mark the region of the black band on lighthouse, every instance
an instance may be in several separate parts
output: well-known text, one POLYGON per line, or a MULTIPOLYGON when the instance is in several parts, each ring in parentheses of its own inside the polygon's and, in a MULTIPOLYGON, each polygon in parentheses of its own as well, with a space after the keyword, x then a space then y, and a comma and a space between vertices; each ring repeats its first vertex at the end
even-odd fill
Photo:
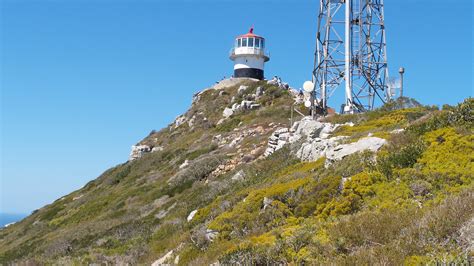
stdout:
POLYGON ((238 69, 235 69, 234 72, 234 77, 239 78, 244 78, 242 77, 251 78, 262 80, 264 79, 264 71, 260 69, 252 68, 242 68, 238 69))

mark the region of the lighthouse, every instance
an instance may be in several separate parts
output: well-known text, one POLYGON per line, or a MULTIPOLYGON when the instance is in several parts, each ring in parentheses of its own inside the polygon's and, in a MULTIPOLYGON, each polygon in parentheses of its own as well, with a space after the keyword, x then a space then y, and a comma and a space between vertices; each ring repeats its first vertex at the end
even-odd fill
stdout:
POLYGON ((262 80, 264 79, 264 63, 270 60, 269 55, 265 51, 265 38, 264 38, 253 33, 253 26, 247 34, 236 37, 234 47, 230 53, 230 58, 234 63, 234 78, 252 78, 262 80))

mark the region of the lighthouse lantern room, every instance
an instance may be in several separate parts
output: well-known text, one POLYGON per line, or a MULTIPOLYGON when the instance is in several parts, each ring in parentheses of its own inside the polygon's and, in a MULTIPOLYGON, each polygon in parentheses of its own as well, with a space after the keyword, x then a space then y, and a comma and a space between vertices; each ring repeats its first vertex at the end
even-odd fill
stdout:
POLYGON ((265 51, 265 40, 264 38, 253 33, 253 26, 247 34, 236 37, 234 47, 231 51, 230 55, 230 59, 234 62, 234 77, 239 78, 253 78, 261 80, 265 79, 264 78, 264 63, 270 60, 269 55, 265 51))

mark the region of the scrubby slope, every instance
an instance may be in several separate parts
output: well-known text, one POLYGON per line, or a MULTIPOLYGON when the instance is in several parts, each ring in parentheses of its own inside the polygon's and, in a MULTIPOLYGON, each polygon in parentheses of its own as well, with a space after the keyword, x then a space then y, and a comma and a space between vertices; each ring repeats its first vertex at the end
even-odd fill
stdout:
POLYGON ((88 263, 94 262, 129 263, 133 264, 159 262, 200 265, 214 263, 327 263, 400 264, 455 260, 464 263, 472 253, 474 200, 473 187, 473 100, 469 99, 456 107, 444 107, 442 111, 422 106, 399 110, 395 103, 368 114, 328 117, 327 122, 337 123, 354 122, 355 126, 341 126, 332 134, 348 136, 343 143, 354 142, 368 134, 387 139, 388 143, 376 154, 369 152, 353 154, 328 166, 323 158, 313 162, 302 162, 293 155, 296 144, 286 146, 267 157, 263 156, 270 135, 279 128, 289 126, 290 109, 294 102, 292 93, 265 82, 243 81, 248 88, 239 90, 241 84, 217 90, 209 89, 197 95, 189 111, 166 128, 150 134, 139 144, 160 148, 137 159, 112 168, 84 187, 35 212, 24 220, 0 231, 0 263, 27 261, 33 262, 88 263), (222 121, 224 109, 247 98, 262 106, 257 109, 242 110, 222 121), (257 87, 262 87, 265 93, 254 100, 257 87))

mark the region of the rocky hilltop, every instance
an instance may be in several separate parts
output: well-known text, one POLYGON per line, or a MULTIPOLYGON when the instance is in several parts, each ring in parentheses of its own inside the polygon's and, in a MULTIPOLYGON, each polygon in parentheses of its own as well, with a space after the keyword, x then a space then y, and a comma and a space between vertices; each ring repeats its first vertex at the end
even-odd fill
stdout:
POLYGON ((404 98, 366 114, 334 115, 314 121, 303 115, 308 113, 303 104, 305 95, 275 80, 230 79, 195 94, 190 109, 165 128, 152 132, 133 147, 128 161, 108 170, 82 188, 36 211, 20 222, 0 230, 0 264, 28 263, 33 264, 171 264, 191 265, 264 264, 390 264, 469 263, 474 252, 473 121, 474 100, 470 98, 457 106, 429 107, 404 98))

